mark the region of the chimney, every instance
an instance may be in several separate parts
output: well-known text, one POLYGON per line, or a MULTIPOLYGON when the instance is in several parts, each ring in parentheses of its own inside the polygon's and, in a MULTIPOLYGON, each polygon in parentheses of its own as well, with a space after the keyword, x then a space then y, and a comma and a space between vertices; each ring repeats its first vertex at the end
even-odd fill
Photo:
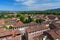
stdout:
POLYGON ((14 38, 16 34, 14 33, 16 33, 13 29, 12 31, 12 35, 14 38))

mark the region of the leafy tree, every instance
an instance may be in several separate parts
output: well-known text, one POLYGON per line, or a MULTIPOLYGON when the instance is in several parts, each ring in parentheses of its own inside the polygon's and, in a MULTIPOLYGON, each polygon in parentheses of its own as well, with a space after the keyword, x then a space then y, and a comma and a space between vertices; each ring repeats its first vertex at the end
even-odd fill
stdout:
POLYGON ((41 19, 36 19, 36 23, 42 23, 44 21, 41 19))
POLYGON ((24 23, 27 23, 34 22, 34 18, 31 18, 29 15, 27 20, 26 18, 24 23))
POLYGON ((8 29, 12 29, 12 26, 4 26, 4 28, 8 29))
POLYGON ((17 13, 16 17, 20 17, 22 15, 18 14, 17 13))
POLYGON ((21 20, 24 24, 25 18, 23 14, 17 14, 17 18, 18 17, 20 18, 20 22, 21 20))
POLYGON ((12 26, 9 26, 9 29, 12 29, 12 26))
POLYGON ((21 15, 20 20, 24 23, 25 18, 26 17, 22 16, 21 15))
POLYGON ((5 17, 4 16, 3 14, 0 14, 0 19, 5 17))

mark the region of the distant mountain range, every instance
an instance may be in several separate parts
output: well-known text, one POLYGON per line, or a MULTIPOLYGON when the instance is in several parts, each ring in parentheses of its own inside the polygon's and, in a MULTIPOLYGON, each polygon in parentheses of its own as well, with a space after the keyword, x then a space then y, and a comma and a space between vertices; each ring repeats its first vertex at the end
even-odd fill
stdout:
POLYGON ((56 12, 60 12, 60 8, 56 8, 58 9, 53 9, 45 10, 45 11, 56 12))
MULTIPOLYGON (((56 8, 58 9, 53 9, 43 10, 45 11, 48 12, 46 11, 55 12, 60 12, 60 8, 56 8)), ((18 11, 6 11, 0 10, 0 12, 20 12, 18 11)), ((22 10, 21 12, 23 12, 22 10)), ((27 11, 26 10, 26 12, 27 12, 27 11)), ((34 12, 34 11, 33 10, 33 12, 34 12)))

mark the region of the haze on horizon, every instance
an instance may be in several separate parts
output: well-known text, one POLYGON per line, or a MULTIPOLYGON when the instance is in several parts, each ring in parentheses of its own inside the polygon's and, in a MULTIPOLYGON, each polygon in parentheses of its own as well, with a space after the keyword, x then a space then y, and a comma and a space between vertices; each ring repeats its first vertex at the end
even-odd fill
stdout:
POLYGON ((60 8, 60 0, 0 0, 0 10, 7 11, 30 11, 35 10, 39 11, 42 10, 53 9, 60 8))

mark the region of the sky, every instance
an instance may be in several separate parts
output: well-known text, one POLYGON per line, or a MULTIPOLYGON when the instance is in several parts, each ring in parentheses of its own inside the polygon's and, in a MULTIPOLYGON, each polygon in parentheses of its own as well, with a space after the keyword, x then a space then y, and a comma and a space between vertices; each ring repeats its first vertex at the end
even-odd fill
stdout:
POLYGON ((53 9, 60 8, 60 0, 0 0, 0 10, 7 11, 39 11, 44 10, 53 9))

